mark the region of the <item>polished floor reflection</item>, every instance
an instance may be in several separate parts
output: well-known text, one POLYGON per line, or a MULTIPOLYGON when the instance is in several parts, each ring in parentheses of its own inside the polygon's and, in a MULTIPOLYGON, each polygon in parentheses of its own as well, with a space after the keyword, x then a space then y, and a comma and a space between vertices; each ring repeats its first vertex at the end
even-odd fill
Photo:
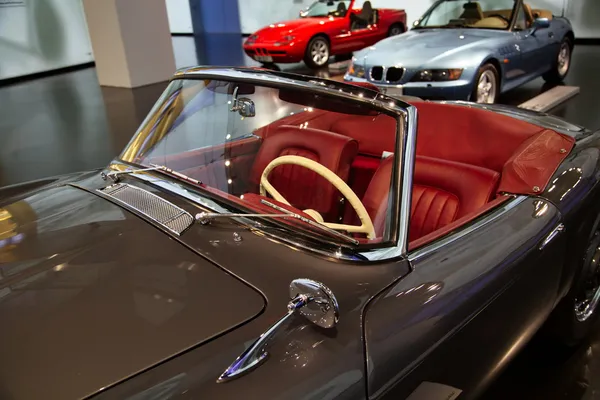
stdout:
MULTIPOLYGON (((102 167, 121 151, 166 85, 162 83, 133 90, 98 87, 95 68, 88 69, 1 87, 0 89, 0 186, 48 176, 102 167)), ((590 342, 574 349, 560 350, 537 337, 508 367, 501 377, 485 395, 483 399, 562 399, 585 400, 600 398, 600 331, 590 342)), ((600 62, 600 46, 578 46, 575 50, 571 72, 565 84, 581 86, 581 94, 551 112, 570 121, 592 128, 600 128, 600 118, 596 98, 600 90, 600 80, 595 72, 600 62)), ((234 35, 218 35, 209 37, 173 37, 177 67, 193 65, 238 65, 259 66, 241 51, 241 37, 234 35)), ((548 89, 540 78, 501 97, 501 103, 517 105, 548 89)), ((300 73, 315 73, 323 77, 339 79, 339 73, 328 70, 312 72, 302 64, 282 65, 283 70, 300 73)))

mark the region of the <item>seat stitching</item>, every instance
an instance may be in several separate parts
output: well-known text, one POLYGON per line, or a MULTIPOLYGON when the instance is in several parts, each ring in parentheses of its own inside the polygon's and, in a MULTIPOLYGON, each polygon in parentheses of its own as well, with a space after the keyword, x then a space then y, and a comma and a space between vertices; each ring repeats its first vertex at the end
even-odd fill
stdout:
POLYGON ((444 211, 449 203, 449 199, 447 196, 442 206, 442 208, 439 214, 438 215, 437 220, 435 223, 434 227, 436 230, 439 226, 439 223, 441 218, 444 213, 444 211))
POLYGON ((434 192, 433 197, 429 203, 429 205, 427 208, 427 212, 426 212, 423 225, 424 228, 427 223, 429 215, 433 206, 432 206, 434 202, 438 195, 438 192, 434 192))

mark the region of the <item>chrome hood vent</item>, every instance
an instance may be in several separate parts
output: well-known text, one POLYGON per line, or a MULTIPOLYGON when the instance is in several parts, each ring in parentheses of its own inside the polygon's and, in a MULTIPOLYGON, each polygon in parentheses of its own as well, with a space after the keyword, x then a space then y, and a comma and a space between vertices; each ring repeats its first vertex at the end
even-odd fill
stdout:
POLYGON ((97 191, 106 196, 149 218, 177 235, 181 234, 194 223, 194 219, 191 214, 156 195, 140 188, 126 184, 118 183, 98 190, 97 191))

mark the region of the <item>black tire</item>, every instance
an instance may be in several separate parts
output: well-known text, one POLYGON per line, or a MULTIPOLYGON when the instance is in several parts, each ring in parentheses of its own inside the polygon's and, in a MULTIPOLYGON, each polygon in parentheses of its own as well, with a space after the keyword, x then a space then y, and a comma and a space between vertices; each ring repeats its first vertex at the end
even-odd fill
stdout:
POLYGON ((339 62, 351 60, 353 56, 353 54, 351 53, 347 53, 343 54, 338 54, 334 56, 334 58, 335 62, 339 62))
POLYGON ((559 83, 563 81, 566 77, 570 69, 571 63, 571 59, 573 48, 573 44, 569 37, 564 37, 560 44, 558 52, 554 60, 553 64, 552 69, 543 75, 544 80, 550 83, 559 83), (566 61, 566 69, 560 58, 564 58, 563 52, 567 52, 566 61))
POLYGON ((470 101, 474 102, 478 102, 478 94, 479 92, 478 87, 481 80, 484 75, 490 79, 490 83, 494 84, 494 92, 492 96, 491 101, 486 101, 491 104, 495 103, 498 97, 500 90, 500 84, 499 75, 498 71, 494 65, 490 63, 486 63, 480 67, 475 79, 472 91, 470 98, 470 101), (492 79, 490 74, 494 75, 492 79))
POLYGON ((330 45, 328 40, 325 36, 321 35, 317 35, 310 40, 305 51, 304 61, 308 67, 313 68, 321 68, 325 66, 329 63, 330 49, 330 45), (316 51, 318 54, 313 53, 316 51))
POLYGON ((405 30, 404 26, 400 23, 395 23, 391 25, 388 30, 388 37, 395 36, 396 36, 405 32, 405 30))
POLYGON ((263 68, 275 71, 281 71, 281 68, 274 63, 264 63, 260 66, 263 68))
POLYGON ((546 324, 545 331, 552 338, 556 339, 565 345, 570 347, 578 345, 581 341, 588 337, 598 319, 599 311, 600 307, 596 307, 591 315, 584 320, 579 319, 575 310, 577 302, 581 299, 581 295, 585 290, 591 276, 598 272, 598 258, 600 258, 600 232, 599 219, 594 225, 593 231, 588 240, 588 245, 579 268, 575 276, 570 290, 553 311, 546 324))

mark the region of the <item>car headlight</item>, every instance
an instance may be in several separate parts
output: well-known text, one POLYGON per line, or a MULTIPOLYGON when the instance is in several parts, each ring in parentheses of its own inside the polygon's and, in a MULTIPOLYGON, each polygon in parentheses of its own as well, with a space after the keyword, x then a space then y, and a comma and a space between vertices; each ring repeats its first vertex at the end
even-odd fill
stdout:
POLYGON ((258 38, 258 36, 254 34, 250 36, 249 36, 247 40, 246 41, 247 44, 251 44, 255 42, 258 38))
POLYGON ((347 71, 347 73, 351 76, 357 77, 360 78, 364 78, 365 76, 365 70, 364 66, 358 65, 351 63, 347 71))
POLYGON ((295 38, 295 36, 291 35, 287 35, 285 36, 284 36, 279 40, 275 43, 275 46, 279 46, 288 44, 294 40, 295 38))
POLYGON ((429 69, 427 70, 422 70, 417 72, 412 79, 413 82, 419 82, 442 81, 451 81, 459 79, 462 74, 463 69, 429 69))

